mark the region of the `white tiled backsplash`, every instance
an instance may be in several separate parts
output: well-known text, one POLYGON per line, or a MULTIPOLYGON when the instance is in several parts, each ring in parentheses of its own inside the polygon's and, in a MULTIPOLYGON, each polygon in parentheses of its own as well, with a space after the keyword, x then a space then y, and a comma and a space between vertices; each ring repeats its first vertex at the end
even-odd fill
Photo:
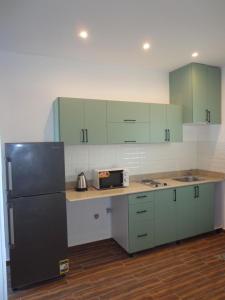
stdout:
POLYGON ((66 181, 72 181, 76 180, 76 177, 79 172, 84 171, 88 179, 91 179, 92 170, 96 168, 124 167, 128 168, 130 175, 139 174, 188 169, 197 168, 197 130, 195 126, 184 126, 184 142, 180 143, 136 145, 93 145, 65 146, 65 159, 66 181))

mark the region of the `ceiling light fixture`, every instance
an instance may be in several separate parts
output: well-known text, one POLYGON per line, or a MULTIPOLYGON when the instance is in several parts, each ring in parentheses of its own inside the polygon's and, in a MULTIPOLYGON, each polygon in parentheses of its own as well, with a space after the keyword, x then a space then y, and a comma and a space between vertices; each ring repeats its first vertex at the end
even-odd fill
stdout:
POLYGON ((199 56, 199 53, 197 52, 193 52, 192 55, 193 59, 194 58, 199 56))
POLYGON ((88 32, 85 30, 83 30, 79 32, 79 37, 83 39, 87 39, 88 37, 88 32))
POLYGON ((147 42, 143 43, 142 49, 143 48, 145 50, 149 50, 150 48, 150 44, 147 42))

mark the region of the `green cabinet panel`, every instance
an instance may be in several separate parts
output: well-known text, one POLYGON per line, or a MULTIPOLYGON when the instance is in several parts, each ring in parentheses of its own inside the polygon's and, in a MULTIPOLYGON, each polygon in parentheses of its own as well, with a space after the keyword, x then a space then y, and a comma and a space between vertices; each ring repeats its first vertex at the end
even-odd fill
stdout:
POLYGON ((154 245, 154 198, 155 192, 149 192, 147 193, 141 193, 129 195, 128 199, 129 219, 129 252, 131 253, 136 252, 153 247, 154 245))
POLYGON ((198 122, 202 123, 207 122, 207 111, 208 107, 207 94, 207 88, 208 78, 207 73, 208 69, 206 65, 200 64, 193 64, 192 67, 192 79, 193 99, 193 108, 194 106, 193 115, 193 122, 198 122))
POLYGON ((148 201, 150 202, 142 202, 136 205, 130 205, 129 208, 129 217, 132 222, 136 222, 134 223, 144 220, 148 220, 153 219, 154 215, 154 202, 152 201, 148 201))
POLYGON ((87 141, 85 141, 89 144, 106 144, 107 142, 107 137, 106 116, 106 102, 104 101, 98 101, 92 100, 90 101, 84 101, 84 106, 85 128, 87 136, 87 141))
POLYGON ((176 221, 177 215, 176 211, 175 190, 171 189, 165 189, 167 190, 164 190, 156 191, 155 194, 155 245, 159 245, 168 243, 176 240, 177 236, 176 230, 177 231, 176 221))
POLYGON ((208 109, 210 113, 210 124, 217 124, 221 123, 221 69, 216 67, 208 67, 208 78, 207 93, 208 105, 208 109))
POLYGON ((197 212, 198 217, 197 228, 197 234, 200 234, 211 231, 214 229, 214 200, 213 202, 214 189, 215 187, 213 183, 208 183, 210 184, 202 184, 197 187, 198 188, 197 195, 198 196, 196 200, 197 202, 197 212))
POLYGON ((128 143, 126 144, 133 143, 148 143, 149 141, 149 127, 148 123, 108 123, 108 143, 111 144, 117 144, 128 143))
POLYGON ((107 105, 107 118, 108 122, 147 122, 149 121, 148 108, 148 104, 144 103, 135 102, 117 101, 109 101, 107 105))
POLYGON ((150 142, 153 143, 161 143, 166 141, 167 118, 166 115, 166 105, 160 104, 151 104, 149 105, 150 109, 150 142))
POLYGON ((128 200, 129 198, 129 206, 132 205, 138 206, 140 204, 147 202, 147 203, 155 201, 154 200, 154 192, 145 192, 147 193, 141 192, 143 193, 137 193, 129 195, 128 200))
POLYGON ((182 107, 178 105, 164 104, 150 104, 150 143, 175 142, 182 142, 183 136, 183 130, 182 126, 183 122, 182 117, 182 107))
POLYGON ((182 110, 181 106, 175 105, 167 105, 167 127, 169 131, 169 141, 172 142, 182 142, 183 138, 183 130, 182 123, 183 125, 182 116, 182 110))
POLYGON ((177 196, 177 239, 179 240, 194 236, 197 234, 197 223, 198 217, 197 202, 195 196, 195 187, 193 186, 189 186, 187 187, 183 187, 179 188, 176 190, 177 196))
POLYGON ((54 104, 54 116, 55 122, 54 126, 55 136, 55 140, 62 141, 66 144, 72 145, 81 144, 107 144, 106 101, 89 100, 85 99, 63 98, 58 98, 54 104))
POLYGON ((177 239, 182 239, 190 237, 211 231, 214 229, 214 186, 213 182, 208 184, 204 184, 186 187, 178 188, 177 191, 177 239))
POLYGON ((219 67, 215 67, 197 63, 192 63, 182 67, 170 73, 169 84, 170 82, 170 100, 171 104, 183 105, 183 119, 184 123, 207 123, 216 124, 221 123, 221 70, 219 67))
POLYGON ((82 101, 71 99, 61 98, 57 100, 58 102, 59 110, 58 108, 59 118, 59 140, 64 142, 66 144, 70 144, 72 145, 77 144, 81 144, 83 139, 83 135, 82 128, 84 128, 84 109, 82 101))
POLYGON ((136 252, 150 248, 154 246, 154 239, 153 220, 149 219, 145 219, 134 223, 132 219, 129 224, 129 252, 131 253, 136 252))

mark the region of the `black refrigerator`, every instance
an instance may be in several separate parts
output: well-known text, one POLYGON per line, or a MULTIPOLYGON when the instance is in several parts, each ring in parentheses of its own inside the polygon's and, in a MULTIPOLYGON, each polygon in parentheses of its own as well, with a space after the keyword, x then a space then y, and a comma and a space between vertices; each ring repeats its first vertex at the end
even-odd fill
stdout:
POLYGON ((68 271, 69 265, 67 257, 67 229, 66 210, 65 187, 64 148, 63 143, 46 142, 42 143, 9 143, 5 144, 7 191, 9 230, 11 287, 14 289, 21 288, 32 284, 64 275, 68 271))

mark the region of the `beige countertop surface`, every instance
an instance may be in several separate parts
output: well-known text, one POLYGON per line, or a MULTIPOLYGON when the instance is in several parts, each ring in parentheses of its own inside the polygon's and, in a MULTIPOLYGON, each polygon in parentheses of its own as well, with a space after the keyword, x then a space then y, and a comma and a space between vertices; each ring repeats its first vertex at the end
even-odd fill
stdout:
MULTIPOLYGON (((78 192, 73 189, 66 190, 66 199, 71 202, 75 201, 92 200, 90 199, 106 198, 137 193, 154 191, 163 189, 176 188, 184 186, 187 186, 207 183, 214 182, 221 182, 225 180, 225 174, 198 170, 198 172, 194 172, 190 175, 195 175, 199 176, 201 180, 193 182, 182 182, 171 179, 179 176, 172 176, 172 171, 171 173, 171 177, 164 177, 162 172, 160 175, 163 177, 156 178, 154 175, 154 179, 160 182, 167 183, 167 186, 159 187, 155 188, 147 185, 143 183, 136 181, 132 181, 128 187, 111 189, 105 190, 98 190, 93 187, 89 187, 87 191, 82 192, 78 192)), ((152 178, 150 173, 147 177, 152 178)), ((168 176, 170 176, 168 173, 164 173, 168 176)), ((185 174, 181 175, 185 177, 185 174)))

